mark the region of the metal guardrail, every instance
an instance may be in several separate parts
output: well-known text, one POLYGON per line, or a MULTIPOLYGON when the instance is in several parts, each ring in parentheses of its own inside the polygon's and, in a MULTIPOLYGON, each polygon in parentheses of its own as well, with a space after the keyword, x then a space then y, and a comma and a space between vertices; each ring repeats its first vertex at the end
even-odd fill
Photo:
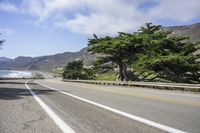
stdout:
POLYGON ((200 84, 188 84, 172 83, 164 83, 148 82, 136 82, 130 81, 126 82, 118 81, 105 81, 89 80, 74 80, 62 79, 62 81, 69 82, 83 83, 92 84, 107 85, 124 86, 137 87, 152 88, 156 89, 171 90, 176 90, 187 91, 196 92, 200 92, 200 84))

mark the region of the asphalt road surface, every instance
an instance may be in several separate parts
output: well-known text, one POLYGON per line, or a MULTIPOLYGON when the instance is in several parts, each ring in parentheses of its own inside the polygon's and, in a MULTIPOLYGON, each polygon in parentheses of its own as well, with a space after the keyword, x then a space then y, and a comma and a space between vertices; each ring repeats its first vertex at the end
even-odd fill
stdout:
POLYGON ((14 80, 0 81, 0 133, 63 133, 61 132, 71 133, 75 132, 80 133, 148 133, 177 132, 185 132, 200 133, 200 93, 194 93, 175 91, 155 90, 146 88, 136 88, 138 87, 131 88, 127 87, 105 86, 76 83, 63 82, 57 79, 47 79, 45 80, 28 81, 22 80, 14 80))

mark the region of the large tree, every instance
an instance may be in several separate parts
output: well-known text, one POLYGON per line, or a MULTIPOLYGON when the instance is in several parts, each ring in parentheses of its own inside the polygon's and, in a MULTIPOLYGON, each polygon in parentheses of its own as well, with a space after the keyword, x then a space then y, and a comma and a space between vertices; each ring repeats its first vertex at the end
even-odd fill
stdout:
POLYGON ((142 37, 143 39, 143 45, 146 47, 143 47, 145 52, 141 53, 140 54, 138 59, 133 65, 134 69, 138 71, 146 72, 147 73, 154 74, 156 78, 167 79, 165 80, 179 82, 196 83, 200 81, 199 79, 200 75, 199 54, 200 43, 198 42, 195 43, 190 41, 188 38, 184 37, 180 37, 172 36, 171 33, 161 29, 161 26, 153 25, 149 23, 145 25, 147 27, 143 27, 138 31, 138 35, 142 37))
POLYGON ((200 65, 199 60, 200 54, 200 43, 198 42, 195 43, 190 41, 188 37, 177 37, 172 35, 171 32, 165 30, 159 25, 152 25, 151 23, 147 23, 145 26, 140 28, 137 32, 132 34, 122 33, 115 37, 109 37, 109 36, 98 38, 95 34, 93 39, 89 39, 89 43, 88 44, 89 48, 89 52, 93 53, 97 53, 102 55, 98 61, 101 64, 112 62, 118 66, 121 80, 129 80, 130 78, 127 74, 127 67, 133 66, 132 67, 134 71, 143 75, 143 79, 150 79, 154 80, 155 78, 159 79, 163 79, 169 81, 193 83, 198 83, 200 75, 200 65), (150 75, 152 76, 145 76, 150 75))
POLYGON ((110 62, 115 64, 118 66, 120 78, 121 81, 126 80, 127 82, 130 78, 127 73, 127 68, 130 63, 131 65, 131 63, 134 58, 135 54, 136 54, 141 51, 141 45, 139 45, 143 43, 140 43, 141 39, 139 38, 134 34, 129 34, 121 32, 120 32, 118 36, 114 37, 111 37, 107 36, 98 38, 95 34, 93 39, 89 39, 89 44, 88 42, 89 49, 88 51, 94 54, 95 53, 101 54, 103 56, 99 57, 98 62, 102 64, 110 62))

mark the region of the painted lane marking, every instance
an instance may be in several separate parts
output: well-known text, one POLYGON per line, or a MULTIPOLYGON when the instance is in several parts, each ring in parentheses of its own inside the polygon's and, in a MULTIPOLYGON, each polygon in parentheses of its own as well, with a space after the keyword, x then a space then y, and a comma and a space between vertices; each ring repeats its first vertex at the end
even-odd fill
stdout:
MULTIPOLYGON (((148 99, 158 101, 169 103, 184 105, 186 105, 200 107, 200 103, 198 102, 189 101, 185 100, 182 100, 170 98, 166 98, 158 96, 153 96, 145 95, 141 93, 135 92, 134 93, 126 92, 119 90, 106 89, 102 86, 97 86, 99 87, 97 88, 94 87, 98 87, 95 85, 91 85, 93 84, 89 85, 93 87, 84 86, 87 84, 75 84, 73 86, 71 85, 68 86, 72 87, 80 87, 86 89, 94 90, 98 91, 111 93, 123 95, 129 96, 133 96, 135 97, 148 99)), ((55 82, 60 84, 67 85, 63 82, 55 82)), ((54 83, 54 82, 50 81, 50 82, 54 83)))
POLYGON ((71 94, 54 88, 40 83, 36 81, 34 82, 42 86, 58 92, 69 96, 84 102, 97 106, 104 109, 115 113, 126 117, 132 119, 136 121, 138 121, 147 125, 149 125, 156 128, 160 129, 167 132, 174 133, 187 133, 185 132, 180 130, 164 125, 148 120, 131 114, 115 109, 98 103, 82 98, 71 94))
POLYGON ((75 133, 75 131, 72 131, 74 130, 70 128, 58 115, 55 115, 57 114, 53 112, 40 98, 31 90, 27 84, 27 80, 25 83, 26 88, 27 88, 34 98, 44 110, 55 123, 63 132, 64 133, 75 133))

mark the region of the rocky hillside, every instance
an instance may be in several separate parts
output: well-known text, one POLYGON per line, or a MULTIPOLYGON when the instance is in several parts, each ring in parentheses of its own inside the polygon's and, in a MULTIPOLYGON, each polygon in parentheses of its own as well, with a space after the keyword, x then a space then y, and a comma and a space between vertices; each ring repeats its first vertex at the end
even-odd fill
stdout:
POLYGON ((0 69, 9 70, 7 69, 22 70, 35 70, 50 71, 58 67, 62 67, 68 63, 69 62, 77 59, 81 59, 83 60, 85 65, 91 65, 92 61, 95 59, 95 55, 89 55, 87 52, 87 48, 85 48, 77 52, 67 52, 53 55, 36 57, 34 58, 30 57, 26 57, 20 56, 12 60, 11 59, 9 60, 7 59, 6 61, 2 60, 0 60, 0 69))
MULTIPOLYGON (((0 59, 0 70, 2 69, 6 69, 25 70, 33 70, 50 71, 53 69, 65 66, 68 62, 78 59, 82 59, 83 60, 85 65, 91 65, 93 60, 95 60, 96 56, 95 55, 91 55, 87 53, 87 48, 85 48, 77 52, 67 52, 54 55, 44 56, 32 58, 33 57, 24 57, 20 56, 14 59, 13 60, 8 58, 2 57, 0 59)), ((179 26, 165 27, 165 29, 172 31, 172 34, 180 36, 189 36, 191 39, 191 41, 200 41, 200 23, 198 23, 196 24, 184 26, 179 26)))
POLYGON ((171 33, 177 36, 181 36, 190 37, 190 40, 196 42, 196 41, 200 41, 200 23, 195 23, 197 24, 189 25, 180 26, 176 26, 166 27, 168 28, 165 28, 169 30, 173 32, 171 33))

